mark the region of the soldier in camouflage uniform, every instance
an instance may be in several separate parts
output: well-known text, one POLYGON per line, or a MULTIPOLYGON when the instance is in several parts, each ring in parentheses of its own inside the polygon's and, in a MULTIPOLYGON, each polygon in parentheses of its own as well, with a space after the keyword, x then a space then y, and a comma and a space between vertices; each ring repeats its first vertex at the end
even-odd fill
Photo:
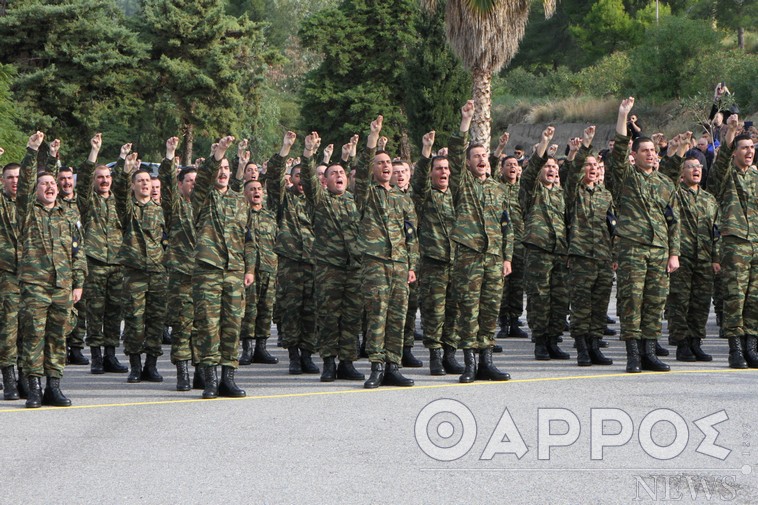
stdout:
POLYGON ((635 140, 632 149, 635 165, 629 163, 629 137, 627 133, 627 117, 634 104, 634 97, 622 101, 619 109, 614 147, 605 173, 619 212, 617 232, 619 237, 618 304, 621 327, 621 339, 625 341, 627 353, 627 372, 638 373, 642 369, 654 371, 668 371, 670 367, 656 357, 656 344, 661 332, 661 319, 668 288, 668 275, 676 271, 679 265, 679 226, 672 208, 673 186, 668 178, 653 169, 658 161, 655 145, 651 139, 643 136, 635 140))
POLYGON ((720 203, 721 267, 723 294, 723 332, 729 343, 729 367, 734 368, 758 367, 758 255, 755 251, 758 243, 758 231, 754 228, 758 222, 758 170, 752 165, 755 161, 755 147, 749 135, 745 134, 738 135, 739 123, 736 115, 731 115, 727 121, 727 132, 708 176, 708 190, 712 192, 720 203))
POLYGON ((22 360, 29 388, 26 408, 37 408, 43 404, 54 406, 71 406, 71 401, 59 390, 66 359, 66 329, 73 304, 81 298, 86 266, 83 251, 77 246, 80 240, 78 225, 57 201, 58 189, 55 177, 47 172, 36 175, 37 152, 45 135, 39 131, 30 137, 19 175, 17 205, 21 251, 19 265, 19 282, 21 293, 20 327, 24 334, 22 360), (41 389, 40 379, 43 374, 48 378, 43 396, 41 389))
POLYGON ((558 340, 563 330, 569 306, 566 263, 568 248, 565 221, 565 207, 564 192, 558 183, 559 169, 556 159, 546 153, 555 130, 548 126, 543 132, 537 147, 521 177, 521 200, 525 220, 524 243, 526 248, 525 281, 527 296, 527 318, 535 343, 535 360, 569 359, 570 355, 558 348, 558 340))
POLYGON ((163 380, 157 369, 157 358, 162 355, 161 341, 165 315, 166 280, 163 262, 164 250, 163 241, 167 233, 162 208, 151 199, 152 184, 149 172, 138 168, 137 152, 130 154, 131 143, 121 147, 121 153, 113 172, 113 183, 117 209, 123 232, 123 239, 118 258, 123 266, 125 309, 124 351, 129 357, 131 369, 127 381, 132 384, 143 381, 159 382, 163 380), (143 352, 147 354, 143 370, 141 358, 143 352))
POLYGON ((189 363, 193 356, 191 336, 194 317, 192 273, 194 266, 194 251, 196 240, 196 233, 191 198, 197 174, 194 168, 184 169, 177 174, 175 159, 176 151, 179 141, 178 137, 171 137, 166 142, 166 155, 159 168, 159 177, 161 181, 161 203, 168 232, 168 246, 164 259, 168 275, 167 306, 167 325, 171 326, 171 361, 177 368, 177 391, 189 391, 191 387, 189 379, 189 363))
POLYGON ((486 147, 472 143, 464 153, 464 147, 474 110, 474 104, 471 99, 461 109, 462 115, 459 132, 452 135, 449 144, 450 188, 453 192, 456 214, 456 221, 451 236, 456 245, 453 283, 456 289, 456 299, 460 340, 459 346, 464 350, 464 370, 458 381, 465 383, 481 380, 508 380, 511 375, 500 371, 492 362, 494 336, 505 277, 510 274, 513 249, 513 232, 508 214, 504 188, 486 173, 490 169, 486 147), (479 350, 479 366, 476 365, 475 350, 479 350))
POLYGON ((296 137, 295 132, 286 132, 281 150, 268 161, 267 180, 269 209, 276 214, 279 228, 276 242, 275 251, 279 257, 277 280, 278 285, 276 305, 282 316, 281 327, 284 334, 283 346, 289 350, 289 374, 317 374, 320 370, 313 362, 311 356, 318 348, 315 315, 314 282, 314 268, 311 251, 314 238, 312 228, 312 209, 308 206, 302 187, 300 175, 301 166, 292 167, 291 175, 292 186, 287 189, 284 165, 296 137))
POLYGON ((464 370, 454 357, 459 340, 455 329, 456 308, 453 292, 452 274, 455 254, 455 245, 452 240, 452 231, 455 224, 455 210, 452 192, 449 187, 450 173, 449 162, 446 156, 431 157, 435 134, 434 130, 425 134, 422 140, 422 153, 412 177, 413 195, 418 221, 418 232, 420 253, 419 286, 421 318, 424 335, 424 345, 430 352, 430 375, 462 374, 464 370))
POLYGON ((565 194, 569 231, 568 262, 568 283, 570 295, 571 319, 570 334, 575 340, 577 352, 577 362, 578 366, 611 365, 613 360, 604 356, 600 350, 599 342, 606 324, 607 309, 611 294, 614 265, 612 251, 612 238, 608 220, 613 207, 613 200, 610 192, 599 183, 599 170, 597 160, 591 150, 596 127, 590 126, 584 130, 583 137, 572 139, 567 160, 567 176, 565 194))
POLYGON ((220 396, 243 397, 247 394, 235 384, 235 371, 238 366, 238 349, 241 321, 244 308, 244 289, 253 283, 255 263, 252 258, 253 244, 246 243, 248 216, 248 206, 243 197, 229 188, 230 174, 229 161, 223 156, 235 138, 227 136, 214 145, 212 154, 198 171, 196 183, 191 195, 191 201, 196 222, 197 236, 195 251, 195 267, 193 272, 194 330, 199 354, 198 361, 204 368, 205 388, 201 397, 208 399, 220 396), (222 377, 219 384, 217 374, 218 364, 222 365, 222 377))
POLYGON ((382 385, 413 386, 414 381, 403 376, 399 371, 404 343, 403 331, 408 300, 408 284, 414 281, 418 254, 415 231, 415 213, 410 203, 399 190, 390 184, 392 172, 391 157, 385 152, 376 150, 382 126, 383 117, 379 116, 371 124, 365 152, 359 161, 355 179, 355 202, 361 215, 359 245, 362 249, 362 288, 367 319, 366 348, 371 364, 371 374, 364 384, 364 388, 376 388, 382 385), (374 179, 370 180, 369 165, 374 179))
MULTIPOLYGON (((301 181, 309 205, 314 211, 314 236, 313 256, 316 264, 316 292, 320 355, 324 362, 321 382, 331 382, 336 379, 355 380, 365 380, 364 375, 355 369, 353 363, 357 358, 356 336, 359 332, 361 312, 360 273, 361 261, 358 243, 360 216, 352 194, 347 192, 347 177, 344 166, 340 163, 331 163, 325 173, 327 187, 323 187, 314 168, 313 154, 319 139, 317 132, 306 137, 302 161, 301 181), (335 365, 335 357, 339 359, 339 365, 335 365)), ((352 146, 349 142, 342 149, 342 163, 346 164, 352 146)))
MULTIPOLYGON (((16 163, 8 163, 3 168, 2 177, 3 189, 0 198, 0 365, 2 372, 4 387, 4 400, 19 400, 19 392, 17 387, 15 369, 17 362, 22 367, 18 357, 19 336, 18 329, 19 288, 17 275, 18 253, 18 231, 16 205, 17 189, 20 165, 16 163)), ((20 367, 19 372, 19 382, 23 388, 25 380, 20 367)))
POLYGON ((77 172, 77 201, 84 229, 84 240, 88 245, 85 251, 88 268, 83 297, 86 301, 87 341, 91 355, 91 374, 126 373, 129 369, 120 363, 116 355, 116 350, 120 343, 123 297, 123 274, 118 255, 123 240, 122 227, 116 204, 116 197, 111 190, 112 184, 111 170, 106 166, 96 164, 102 141, 101 135, 97 134, 91 139, 89 156, 77 172))

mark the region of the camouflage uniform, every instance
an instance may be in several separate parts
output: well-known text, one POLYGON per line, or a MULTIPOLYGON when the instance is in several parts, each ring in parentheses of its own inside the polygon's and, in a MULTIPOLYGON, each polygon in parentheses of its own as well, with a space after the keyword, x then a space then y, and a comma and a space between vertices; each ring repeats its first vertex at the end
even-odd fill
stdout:
MULTIPOLYGON (((86 306, 85 299, 83 296, 72 308, 67 329, 67 347, 82 349, 85 345, 86 323, 86 306)), ((59 203, 69 215, 69 219, 75 223, 79 229, 79 235, 81 244, 79 244, 83 251, 87 251, 84 247, 81 230, 81 219, 76 196, 69 198, 59 198, 59 203)), ((50 172, 57 176, 56 172, 50 172)))
POLYGON ((519 200, 520 182, 513 183, 502 181, 506 196, 507 207, 514 236, 514 245, 512 261, 512 272, 505 280, 503 294, 500 309, 500 319, 514 325, 523 312, 525 265, 526 252, 523 244, 524 228, 523 212, 519 200))
POLYGON ((0 367, 4 369, 15 366, 18 359, 18 315, 20 295, 17 273, 17 268, 19 256, 18 245, 18 232, 16 200, 3 191, 0 195, 0 367))
POLYGON ((252 242, 254 246, 253 259, 255 266, 255 282, 246 288, 246 300, 241 332, 242 338, 269 338, 275 297, 275 281, 277 269, 277 257, 274 251, 277 228, 275 215, 270 211, 264 208, 257 210, 250 208, 248 228, 254 236, 252 242))
POLYGON ((366 148, 364 155, 360 158, 356 171, 355 184, 355 202, 361 215, 359 244, 362 250, 362 284, 363 302, 367 317, 366 350, 372 363, 389 363, 398 366, 401 362, 404 339, 403 332, 408 301, 408 280, 409 270, 416 270, 418 255, 415 231, 415 213, 410 203, 395 186, 388 189, 371 181, 369 167, 376 154, 376 148, 366 148))
POLYGON ((36 151, 28 148, 20 170, 17 205, 21 250, 18 274, 21 296, 20 328, 24 335, 22 362, 25 376, 37 377, 44 376, 60 379, 63 373, 66 357, 66 330, 69 324, 68 319, 73 306, 72 290, 82 288, 86 271, 86 263, 83 250, 76 246, 80 239, 78 225, 58 201, 52 209, 45 209, 36 199, 36 151))

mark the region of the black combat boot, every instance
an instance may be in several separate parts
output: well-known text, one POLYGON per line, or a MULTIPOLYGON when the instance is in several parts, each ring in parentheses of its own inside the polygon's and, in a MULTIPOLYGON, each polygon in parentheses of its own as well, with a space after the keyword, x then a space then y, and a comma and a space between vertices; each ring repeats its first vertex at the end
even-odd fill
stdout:
POLYGON ((15 367, 11 365, 2 368, 2 374, 4 386, 3 397, 4 395, 4 400, 19 400, 19 393, 17 387, 17 381, 15 373, 15 367))
POLYGON ((627 360, 626 373, 641 373, 640 341, 636 339, 629 339, 625 341, 627 356, 627 360))
POLYGON ((177 375, 177 382, 176 391, 191 391, 191 386, 189 376, 189 360, 181 360, 176 363, 177 375))
POLYGON ((535 359, 541 361, 550 360, 551 358, 550 354, 548 351, 547 342, 548 338, 543 335, 537 335, 539 336, 534 336, 535 340, 535 349, 534 351, 535 359))
POLYGON ((40 377, 32 376, 25 377, 25 382, 28 388, 27 393, 26 408, 39 408, 42 404, 42 398, 41 381, 40 377))
POLYGON ((476 363, 476 358, 474 349, 463 349, 464 363, 464 370, 459 378, 459 383, 470 383, 475 381, 477 376, 476 363))
POLYGON ((740 341, 740 337, 728 337, 729 352, 729 356, 728 360, 730 368, 739 369, 745 369, 749 367, 744 357, 740 341))
POLYGON ((608 342, 601 337, 596 337, 598 342, 598 347, 601 348, 606 348, 609 346, 608 342))
POLYGON ((690 347, 692 352, 696 358, 697 361, 701 361, 708 362, 712 361, 712 356, 706 353, 702 350, 701 343, 702 339, 700 338, 692 337, 690 340, 690 347))
POLYGON ((246 392, 237 386, 235 380, 235 368, 227 365, 222 365, 222 374, 221 381, 218 388, 218 395, 224 397, 242 398, 246 396, 246 392))
POLYGON ((657 340, 655 339, 643 339, 644 352, 641 352, 641 369, 649 371, 663 372, 670 371, 670 366, 667 364, 660 361, 657 356, 656 352, 657 340))
POLYGON ((336 377, 336 370, 335 357, 331 356, 323 357, 323 370, 320 379, 321 382, 331 382, 335 381, 336 377))
POLYGON ((115 346, 105 346, 105 354, 103 360, 104 371, 107 373, 127 373, 130 369, 126 366, 121 364, 118 359, 116 355, 116 350, 115 346))
POLYGON ((364 388, 371 389, 378 388, 382 384, 384 377, 384 364, 381 362, 373 362, 371 365, 371 373, 369 377, 364 384, 364 388))
POLYGON ((400 373, 398 365, 394 363, 387 363, 382 384, 383 385, 390 386, 409 387, 415 384, 413 380, 404 376, 400 373))
POLYGON ((348 360, 340 360, 340 361, 337 367, 337 379, 344 380, 365 380, 365 375, 361 373, 356 370, 352 361, 348 360))
POLYGON ((527 338, 528 334, 521 328, 517 317, 510 317, 508 325, 509 329, 507 337, 512 338, 527 338))
POLYGON ((592 336, 588 336, 589 354, 591 361, 593 365, 613 365, 613 360, 603 355, 600 349, 600 344, 601 338, 592 336))
POLYGON ((102 348, 98 346, 90 347, 91 357, 91 374, 95 374, 97 375, 105 373, 104 367, 104 363, 102 353, 102 348))
POLYGON ((268 364, 278 364, 279 360, 268 352, 266 348, 267 341, 267 337, 257 337, 255 340, 255 346, 253 354, 253 363, 268 364))
POLYGON ((689 338, 684 338, 676 343, 677 347, 676 352, 676 360, 684 362, 693 362, 697 361, 696 357, 693 353, 691 349, 689 338))
POLYGON ((443 344, 443 353, 442 364, 446 373, 455 374, 462 374, 464 371, 464 366, 460 364, 457 360, 455 356, 456 352, 456 348, 452 346, 447 344, 443 344))
POLYGON ((575 337, 575 346, 577 350, 577 366, 591 366, 592 362, 589 353, 587 343, 587 336, 582 335, 575 337))
POLYGON ((368 354, 366 350, 366 340, 365 335, 364 335, 360 342, 358 356, 359 354, 359 358, 368 358, 368 354))
POLYGON ((606 326, 603 330, 603 335, 606 336, 614 336, 617 334, 616 330, 606 326))
POLYGON ((69 347, 67 355, 67 363, 73 365, 89 365, 90 361, 83 354, 81 348, 73 347, 69 347))
POLYGON ((299 375, 303 373, 301 362, 300 352, 299 347, 293 346, 288 348, 289 358, 289 374, 295 375, 299 375))
POLYGON ((129 355, 130 367, 130 371, 127 380, 128 383, 140 383, 142 375, 142 368, 141 355, 137 353, 129 355))
POLYGON ((301 348, 300 351, 300 361, 301 365, 302 373, 309 374, 318 374, 320 371, 311 358, 312 354, 311 352, 301 348))
POLYGON ((28 381, 27 377, 23 374, 23 370, 19 366, 17 377, 18 375, 17 388, 20 399, 27 399, 29 390, 28 381))
POLYGON ((239 359, 239 365, 249 365, 253 363, 253 338, 242 338, 242 353, 239 359))
POLYGON ((157 369, 157 356, 149 355, 149 353, 146 357, 145 364, 141 374, 141 379, 150 382, 163 382, 163 377, 159 373, 157 369))
POLYGON ((214 365, 204 365, 203 369, 204 389, 202 395, 202 399, 213 399, 218 397, 219 393, 219 388, 217 372, 217 367, 214 365))
POLYGON ((492 349, 493 353, 502 353, 503 351, 503 347, 499 345, 496 344, 492 346, 492 349))
POLYGON ((193 380, 192 385, 192 389, 197 389, 202 390, 205 388, 203 368, 199 365, 195 365, 194 368, 193 380))
POLYGON ((443 366, 442 361, 442 349, 438 348, 429 349, 430 356, 429 361, 430 374, 434 376, 443 376, 447 374, 443 366))
POLYGON ((508 317, 502 316, 504 317, 499 317, 498 322, 500 328, 496 336, 496 339, 503 339, 508 337, 509 329, 508 317))
POLYGON ((405 346, 403 349, 402 358, 401 362, 402 366, 410 368, 418 368, 423 367, 423 362, 415 357, 412 352, 412 346, 405 346))
POLYGON ((745 344, 743 354, 749 368, 758 368, 758 337, 751 335, 745 336, 745 344))
POLYGON ((479 364, 476 375, 476 380, 506 381, 510 379, 510 375, 508 373, 500 371, 494 364, 492 358, 492 348, 480 349, 479 364))
POLYGON ((566 360, 570 359, 570 355, 567 353, 562 351, 558 346, 558 336, 556 336, 547 338, 547 349, 550 359, 566 360))
POLYGON ((657 339, 653 341, 655 341, 655 355, 657 356, 666 357, 664 356, 669 356, 669 350, 660 345, 657 339))
POLYGON ((60 378, 56 378, 47 376, 46 385, 42 399, 42 403, 43 405, 59 407, 67 407, 72 405, 71 401, 64 395, 60 389, 60 378))
POLYGON ((613 318, 608 315, 606 315, 606 324, 616 324, 617 320, 613 318))

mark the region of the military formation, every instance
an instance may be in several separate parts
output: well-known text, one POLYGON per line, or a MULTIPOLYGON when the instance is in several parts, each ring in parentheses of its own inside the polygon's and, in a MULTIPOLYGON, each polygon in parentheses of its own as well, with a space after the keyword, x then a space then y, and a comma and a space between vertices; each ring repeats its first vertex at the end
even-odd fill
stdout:
POLYGON ((122 146, 116 163, 100 165, 101 134, 92 137, 88 158, 75 170, 60 162, 61 140, 46 141, 42 131, 30 136, 23 161, 4 165, 0 203, 0 354, 5 400, 26 399, 26 407, 72 405, 60 388, 65 365, 90 365, 91 374, 126 374, 126 383, 163 382, 157 367, 168 326, 177 391, 202 390, 202 398, 246 396, 234 378, 239 365, 279 363, 267 348, 273 323, 289 358, 288 373, 320 375, 320 382, 362 381, 365 388, 414 385, 401 368, 425 366, 413 353, 416 313, 420 310, 423 346, 429 350, 428 372, 433 376, 458 375, 458 382, 507 381, 511 376, 495 364, 496 338, 529 338, 521 322, 526 294, 526 316, 537 361, 572 359, 560 345, 567 330, 574 341, 577 366, 613 365, 603 353, 613 282, 618 281, 617 306, 629 373, 670 370, 659 358, 669 353, 660 343, 664 316, 678 361, 712 361, 701 347, 712 299, 729 352, 730 368, 758 368, 758 170, 754 165, 755 141, 733 113, 725 120, 704 188, 706 168, 692 150, 699 144, 688 131, 674 137, 660 153, 660 141, 629 128, 633 97, 620 103, 612 149, 597 152, 593 125, 568 142, 566 157, 556 158, 553 126, 545 128, 527 159, 521 146, 507 156, 507 132, 494 151, 467 139, 475 108, 472 100, 461 107, 461 121, 446 147, 435 149, 435 131, 423 135, 420 158, 412 165, 389 154, 381 115, 371 122, 364 145, 355 134, 332 161, 333 144, 317 159, 321 139, 316 131, 304 136, 302 156, 290 158, 297 134, 286 132, 279 151, 261 166, 251 161, 247 140, 238 141, 235 159, 226 155, 236 139, 227 135, 212 146, 210 156, 184 168, 177 159, 178 137, 168 138, 157 175, 143 168, 130 143, 122 146), (354 366, 363 357, 371 364, 368 377, 354 366), (120 363, 116 352, 122 341, 128 365, 120 363))

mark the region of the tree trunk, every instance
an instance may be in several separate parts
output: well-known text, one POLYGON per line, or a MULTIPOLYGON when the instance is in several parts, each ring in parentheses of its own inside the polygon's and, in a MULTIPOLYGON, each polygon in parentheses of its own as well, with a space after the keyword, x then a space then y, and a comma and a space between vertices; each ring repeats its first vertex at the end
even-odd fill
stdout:
POLYGON ((492 71, 475 68, 472 72, 473 99, 475 108, 470 133, 470 142, 483 145, 489 150, 491 134, 491 87, 492 71))
POLYGON ((740 26, 737 30, 737 41, 739 49, 744 50, 744 28, 740 26))
POLYGON ((412 165, 411 155, 412 153, 411 146, 409 140, 407 130, 403 129, 400 140, 400 144, 399 155, 402 160, 412 165))
POLYGON ((184 158, 184 165, 187 166, 192 165, 193 161, 194 135, 194 126, 190 123, 185 123, 184 128, 183 143, 185 147, 184 158))

